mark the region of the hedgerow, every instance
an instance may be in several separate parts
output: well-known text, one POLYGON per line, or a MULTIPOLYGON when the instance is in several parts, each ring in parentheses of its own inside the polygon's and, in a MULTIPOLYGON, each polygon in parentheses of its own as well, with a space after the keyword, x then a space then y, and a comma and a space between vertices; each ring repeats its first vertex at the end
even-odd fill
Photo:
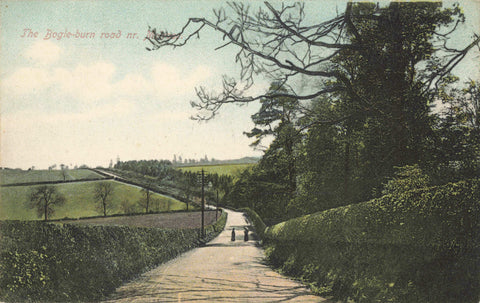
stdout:
MULTIPOLYGON (((124 226, 97 226, 66 224, 56 224, 33 221, 5 221, 0 224, 0 298, 6 301, 56 301, 63 302, 100 300, 113 291, 124 282, 133 278, 149 269, 175 257, 183 252, 200 245, 198 229, 174 229, 140 228, 124 226)), ((207 240, 215 237, 224 227, 227 214, 223 214, 216 223, 206 228, 207 240)))
POLYGON ((255 229, 256 234, 258 235, 260 239, 263 239, 266 226, 265 224, 259 215, 253 210, 249 208, 242 208, 238 210, 245 212, 250 220, 251 220, 255 229))
POLYGON ((309 282, 317 293, 343 300, 352 299, 357 302, 478 302, 480 293, 480 181, 476 179, 441 186, 406 192, 395 196, 389 195, 363 203, 333 209, 287 221, 268 228, 265 233, 267 256, 270 262, 288 274, 299 277, 309 282))

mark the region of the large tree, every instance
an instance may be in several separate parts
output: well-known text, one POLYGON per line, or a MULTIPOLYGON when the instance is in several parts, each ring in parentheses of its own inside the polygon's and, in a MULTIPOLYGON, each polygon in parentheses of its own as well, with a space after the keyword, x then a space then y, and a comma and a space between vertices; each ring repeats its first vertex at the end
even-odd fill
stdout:
POLYGON ((141 195, 142 193, 142 197, 139 201, 139 205, 143 208, 145 209, 145 213, 147 213, 150 211, 150 207, 151 197, 153 192, 150 190, 151 184, 150 182, 146 187, 143 187, 140 191, 141 195))
POLYGON ((185 198, 186 208, 188 210, 189 210, 189 206, 191 201, 193 198, 197 188, 197 173, 192 172, 188 171, 184 171, 181 176, 180 175, 178 179, 179 181, 178 182, 183 192, 183 197, 185 198))
POLYGON ((480 86, 478 82, 471 80, 467 82, 463 88, 457 87, 446 89, 442 95, 443 109, 437 116, 437 122, 431 144, 430 144, 428 161, 429 167, 429 172, 434 179, 434 183, 440 183, 478 176, 480 173, 480 86))
MULTIPOLYGON (((276 98, 264 98, 260 99, 261 106, 258 112, 252 115, 252 120, 256 126, 249 132, 244 133, 249 137, 255 137, 256 139, 251 145, 256 147, 261 146, 262 139, 268 136, 272 136, 273 140, 269 147, 265 150, 265 154, 259 165, 264 169, 269 170, 272 175, 272 181, 286 185, 292 194, 296 189, 296 179, 295 146, 298 142, 300 138, 299 133, 300 131, 297 126, 297 114, 299 106, 299 101, 288 97, 280 97, 276 98)), ((286 93, 286 89, 279 87, 280 83, 272 83, 269 89, 270 94, 280 91, 286 93)))
POLYGON ((99 208, 103 214, 104 218, 105 216, 106 218, 108 209, 111 208, 111 199, 113 195, 114 189, 113 183, 111 182, 97 182, 94 187, 94 196, 95 200, 99 203, 99 208))
MULTIPOLYGON (((392 2, 379 4, 347 2, 343 12, 328 20, 316 20, 314 16, 308 16, 305 7, 311 3, 279 4, 252 4, 253 9, 245 3, 234 3, 214 11, 215 18, 198 17, 189 19, 175 36, 154 35, 149 50, 156 50, 167 47, 181 47, 202 34, 206 28, 214 29, 225 41, 217 47, 237 47, 236 61, 240 66, 240 77, 223 76, 223 91, 215 93, 204 87, 196 88, 198 100, 191 104, 200 111, 195 119, 209 120, 226 104, 260 101, 262 108, 253 118, 257 125, 268 127, 279 111, 278 105, 289 104, 295 116, 293 123, 283 123, 277 119, 279 125, 288 125, 306 146, 306 152, 310 153, 304 163, 315 162, 315 154, 335 156, 332 165, 307 165, 301 176, 295 169, 290 180, 302 179, 309 172, 318 185, 327 184, 324 189, 337 184, 337 191, 342 190, 347 202, 354 193, 352 187, 359 185, 358 179, 366 180, 364 192, 379 188, 394 172, 394 167, 418 163, 425 159, 435 122, 431 114, 430 105, 437 101, 444 85, 450 81, 451 72, 472 48, 479 45, 480 37, 476 34, 469 42, 452 39, 464 21, 462 10, 457 4, 450 8, 443 8, 440 2, 392 2), (275 85, 263 93, 251 95, 249 90, 257 80, 266 78, 275 85), (325 103, 324 107, 312 106, 312 100, 325 103), (332 175, 323 174, 320 169, 332 169, 332 175), (334 144, 334 150, 325 150, 325 144, 334 144), (332 142, 324 136, 329 133, 334 135, 332 142)), ((267 184, 275 183, 274 176, 269 176, 269 169, 275 168, 277 161, 271 161, 269 168, 246 177, 245 184, 253 180, 267 184)), ((282 128, 275 129, 257 127, 248 134, 260 138, 269 133, 280 135, 282 128)), ((277 150, 285 153, 287 145, 282 145, 280 140, 275 140, 263 160, 265 164, 277 150)))
POLYGON ((49 216, 53 214, 55 206, 60 206, 64 204, 66 200, 64 196, 59 192, 55 186, 47 185, 44 185, 33 188, 29 196, 28 205, 33 208, 35 208, 39 217, 44 216, 44 220, 48 221, 49 216))

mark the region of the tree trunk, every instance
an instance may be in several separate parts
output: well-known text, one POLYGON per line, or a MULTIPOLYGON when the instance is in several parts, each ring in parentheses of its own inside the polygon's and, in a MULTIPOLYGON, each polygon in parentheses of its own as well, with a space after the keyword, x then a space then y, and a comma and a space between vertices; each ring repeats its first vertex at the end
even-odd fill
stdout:
POLYGON ((345 148, 344 167, 344 199, 348 200, 350 196, 349 193, 349 188, 350 168, 350 144, 348 136, 348 128, 347 130, 347 139, 345 143, 345 148))
POLYGON ((149 211, 149 192, 147 192, 146 201, 146 213, 150 212, 149 211))

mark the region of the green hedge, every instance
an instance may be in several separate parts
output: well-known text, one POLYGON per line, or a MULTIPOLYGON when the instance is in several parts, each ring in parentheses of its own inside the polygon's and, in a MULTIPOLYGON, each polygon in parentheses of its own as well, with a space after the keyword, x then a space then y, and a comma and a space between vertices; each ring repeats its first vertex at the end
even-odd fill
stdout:
MULTIPOLYGON (((35 221, 5 221, 0 224, 0 299, 8 301, 58 301, 63 302, 100 300, 112 292, 124 282, 133 278, 145 271, 173 258, 182 253, 201 244, 199 240, 199 229, 176 229, 139 228, 123 226, 94 226, 46 223, 35 221)), ((223 214, 214 225, 207 227, 207 239, 213 238, 224 228, 227 214, 223 214)))
POLYGON ((471 180, 408 192, 397 196, 389 195, 363 203, 338 208, 298 218, 267 228, 265 235, 267 256, 272 264, 281 268, 284 272, 305 279, 319 294, 333 296, 339 299, 352 299, 357 302, 479 302, 480 292, 480 180, 471 180))
POLYGON ((224 228, 226 224, 227 217, 227 213, 223 211, 222 212, 216 223, 213 224, 205 227, 205 241, 209 241, 216 237, 224 228))
POLYGON ((260 239, 263 239, 266 226, 265 224, 259 215, 253 210, 249 208, 242 208, 238 210, 246 213, 248 217, 252 222, 254 226, 256 234, 258 235, 260 239))

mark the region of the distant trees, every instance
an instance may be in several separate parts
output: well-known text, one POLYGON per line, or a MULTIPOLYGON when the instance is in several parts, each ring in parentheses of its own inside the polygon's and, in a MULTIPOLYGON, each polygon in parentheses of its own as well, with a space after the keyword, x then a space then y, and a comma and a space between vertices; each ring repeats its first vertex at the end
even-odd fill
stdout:
POLYGON ((133 171, 139 173, 143 175, 148 175, 161 178, 164 178, 170 174, 173 169, 172 166, 172 162, 168 160, 132 160, 130 161, 118 161, 114 166, 115 169, 133 171))
POLYGON ((66 198, 59 192, 55 186, 47 185, 42 186, 34 187, 29 195, 28 206, 32 208, 35 208, 39 217, 44 216, 44 220, 48 221, 49 216, 53 214, 55 210, 54 208, 62 205, 66 203, 66 198))
POLYGON ((187 171, 183 173, 183 174, 179 179, 180 186, 183 192, 183 197, 185 198, 186 208, 188 211, 189 209, 189 205, 194 193, 195 193, 195 189, 197 186, 197 174, 195 173, 189 172, 187 171))
POLYGON ((107 215, 107 210, 111 207, 110 203, 113 195, 114 189, 113 183, 109 182, 96 182, 94 188, 94 199, 99 203, 98 205, 100 210, 103 214, 104 217, 108 216, 107 215))

